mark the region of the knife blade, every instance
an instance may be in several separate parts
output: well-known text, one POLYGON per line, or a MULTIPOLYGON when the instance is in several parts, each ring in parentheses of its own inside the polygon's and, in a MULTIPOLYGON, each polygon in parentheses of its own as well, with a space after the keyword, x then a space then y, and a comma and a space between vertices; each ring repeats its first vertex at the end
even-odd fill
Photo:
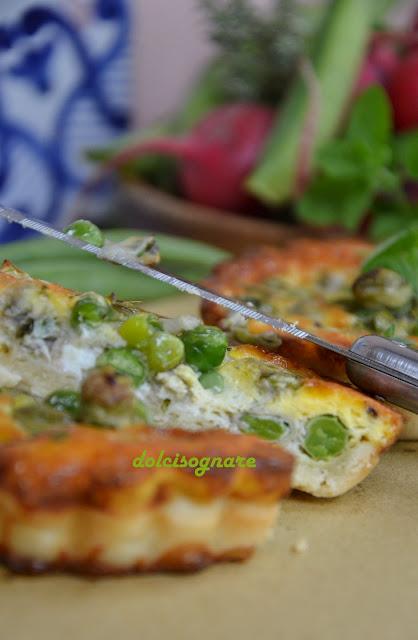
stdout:
POLYGON ((73 247, 90 253, 101 259, 141 273, 176 288, 181 292, 190 294, 221 306, 246 318, 256 320, 300 340, 306 340, 319 347, 337 354, 351 363, 346 369, 351 380, 361 388, 381 396, 405 408, 418 413, 418 352, 393 341, 375 336, 366 336, 361 339, 361 344, 354 343, 350 350, 327 341, 277 317, 271 317, 258 311, 254 308, 160 269, 143 264, 127 256, 121 251, 112 252, 107 248, 103 249, 66 234, 42 221, 30 218, 17 210, 0 205, 0 216, 11 223, 16 223, 25 228, 31 229, 45 236, 64 242, 73 247), (367 371, 374 374, 367 377, 367 371), (376 347, 376 337, 379 341, 376 347), (372 338, 368 342, 365 338, 372 338))

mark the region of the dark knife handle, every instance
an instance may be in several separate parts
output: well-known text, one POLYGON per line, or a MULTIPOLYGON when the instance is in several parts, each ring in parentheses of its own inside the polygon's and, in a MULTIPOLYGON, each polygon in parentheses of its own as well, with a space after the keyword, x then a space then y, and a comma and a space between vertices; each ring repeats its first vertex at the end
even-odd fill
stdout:
POLYGON ((358 339, 352 346, 350 350, 371 360, 385 365, 391 369, 407 375, 415 381, 410 383, 403 381, 384 373, 372 369, 364 365, 348 360, 346 365, 347 373, 351 381, 362 390, 382 397, 394 404, 418 414, 418 351, 409 348, 398 342, 377 336, 371 335, 358 339))

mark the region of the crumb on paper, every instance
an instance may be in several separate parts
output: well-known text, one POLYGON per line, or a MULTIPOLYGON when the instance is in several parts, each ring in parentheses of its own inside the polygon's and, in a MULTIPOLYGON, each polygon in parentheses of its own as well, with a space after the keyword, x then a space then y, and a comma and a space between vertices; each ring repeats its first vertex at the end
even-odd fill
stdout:
POLYGON ((306 538, 301 538, 292 544, 291 549, 291 551, 297 554, 301 554, 304 553, 308 550, 309 546, 308 542, 306 538))

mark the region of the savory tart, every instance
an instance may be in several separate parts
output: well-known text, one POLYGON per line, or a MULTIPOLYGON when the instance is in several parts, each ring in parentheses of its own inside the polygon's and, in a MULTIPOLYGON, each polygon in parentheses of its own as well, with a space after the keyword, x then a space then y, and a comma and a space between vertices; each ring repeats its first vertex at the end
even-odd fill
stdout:
MULTIPOLYGON (((217 267, 207 284, 219 293, 247 302, 269 315, 276 315, 330 342, 349 348, 357 338, 369 334, 375 334, 401 341, 414 348, 418 348, 418 299, 410 285, 398 274, 387 269, 378 269, 362 274, 361 265, 373 247, 361 240, 344 238, 331 240, 303 239, 293 240, 284 248, 259 247, 217 267)), ((222 308, 203 301, 202 313, 203 321, 223 327, 236 341, 261 344, 285 356, 296 359, 320 374, 347 382, 344 359, 315 345, 278 332, 257 321, 247 320, 236 314, 230 314, 222 308)), ((418 420, 416 415, 407 412, 407 427, 409 436, 418 438, 418 420)))
POLYGON ((296 458, 296 466, 291 486, 317 496, 332 497, 344 493, 369 474, 378 461, 380 452, 392 444, 399 434, 402 421, 399 414, 384 405, 346 386, 328 381, 282 357, 251 345, 228 347, 226 335, 219 328, 203 325, 194 317, 164 320, 140 311, 131 305, 92 294, 79 294, 31 278, 7 264, 0 275, 0 384, 4 387, 19 389, 45 400, 52 407, 84 423, 121 429, 141 421, 163 428, 177 427, 192 431, 220 428, 237 434, 250 433, 280 444, 296 458))
POLYGON ((13 571, 34 573, 56 570, 105 575, 158 570, 193 571, 218 561, 245 559, 271 534, 277 518, 279 502, 290 490, 292 457, 278 447, 251 436, 239 437, 220 430, 192 433, 180 430, 162 430, 138 426, 120 430, 102 429, 69 423, 63 414, 23 395, 3 396, 0 402, 0 560, 13 571))

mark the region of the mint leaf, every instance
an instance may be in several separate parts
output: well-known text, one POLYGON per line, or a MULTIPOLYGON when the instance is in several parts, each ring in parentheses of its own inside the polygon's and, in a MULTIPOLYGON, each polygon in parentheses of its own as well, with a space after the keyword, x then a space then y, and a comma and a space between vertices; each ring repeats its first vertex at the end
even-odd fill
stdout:
POLYGON ((394 270, 399 273, 413 286, 416 293, 418 294, 418 224, 401 232, 388 240, 377 248, 366 261, 363 266, 363 271, 367 271, 379 267, 383 267, 394 270))
POLYGON ((314 181, 297 204, 297 212, 300 218, 305 222, 321 226, 323 225, 336 224, 344 225, 347 229, 355 230, 373 200, 373 190, 369 182, 364 179, 354 178, 350 180, 344 180, 320 174, 314 181))
POLYGON ((377 212, 373 211, 374 215, 369 231, 372 239, 377 242, 382 241, 404 229, 407 223, 401 213, 394 208, 391 212, 377 212))
POLYGON ((361 178, 365 175, 374 173, 390 160, 391 154, 391 149, 386 145, 380 145, 375 148, 371 148, 367 143, 359 139, 352 138, 332 141, 323 146, 318 153, 317 160, 318 168, 328 175, 337 178, 361 178))
POLYGON ((390 103, 382 87, 371 87, 360 96, 354 105, 345 138, 328 142, 319 149, 316 159, 319 173, 298 203, 296 209, 300 218, 306 222, 320 225, 339 224, 352 231, 356 229, 377 195, 383 193, 397 198, 401 189, 400 177, 391 170, 393 156, 391 142, 391 131, 392 127, 390 103))
POLYGON ((406 172, 411 178, 418 179, 418 130, 414 130, 400 136, 399 138, 395 140, 394 146, 395 160, 406 172))
POLYGON ((406 197, 404 192, 400 189, 393 192, 389 197, 385 196, 376 198, 371 209, 372 218, 369 230, 371 236, 373 240, 379 242, 383 241, 397 233, 411 227, 418 223, 418 206, 411 203, 406 197))
POLYGON ((372 146, 379 145, 384 145, 389 143, 392 129, 392 112, 390 102, 384 89, 379 86, 372 86, 364 92, 360 96, 355 103, 351 115, 347 133, 348 138, 356 138, 368 143, 372 146))
POLYGON ((399 175, 386 167, 382 167, 376 174, 375 183, 375 190, 381 193, 396 193, 400 191, 402 187, 401 179, 399 175))

